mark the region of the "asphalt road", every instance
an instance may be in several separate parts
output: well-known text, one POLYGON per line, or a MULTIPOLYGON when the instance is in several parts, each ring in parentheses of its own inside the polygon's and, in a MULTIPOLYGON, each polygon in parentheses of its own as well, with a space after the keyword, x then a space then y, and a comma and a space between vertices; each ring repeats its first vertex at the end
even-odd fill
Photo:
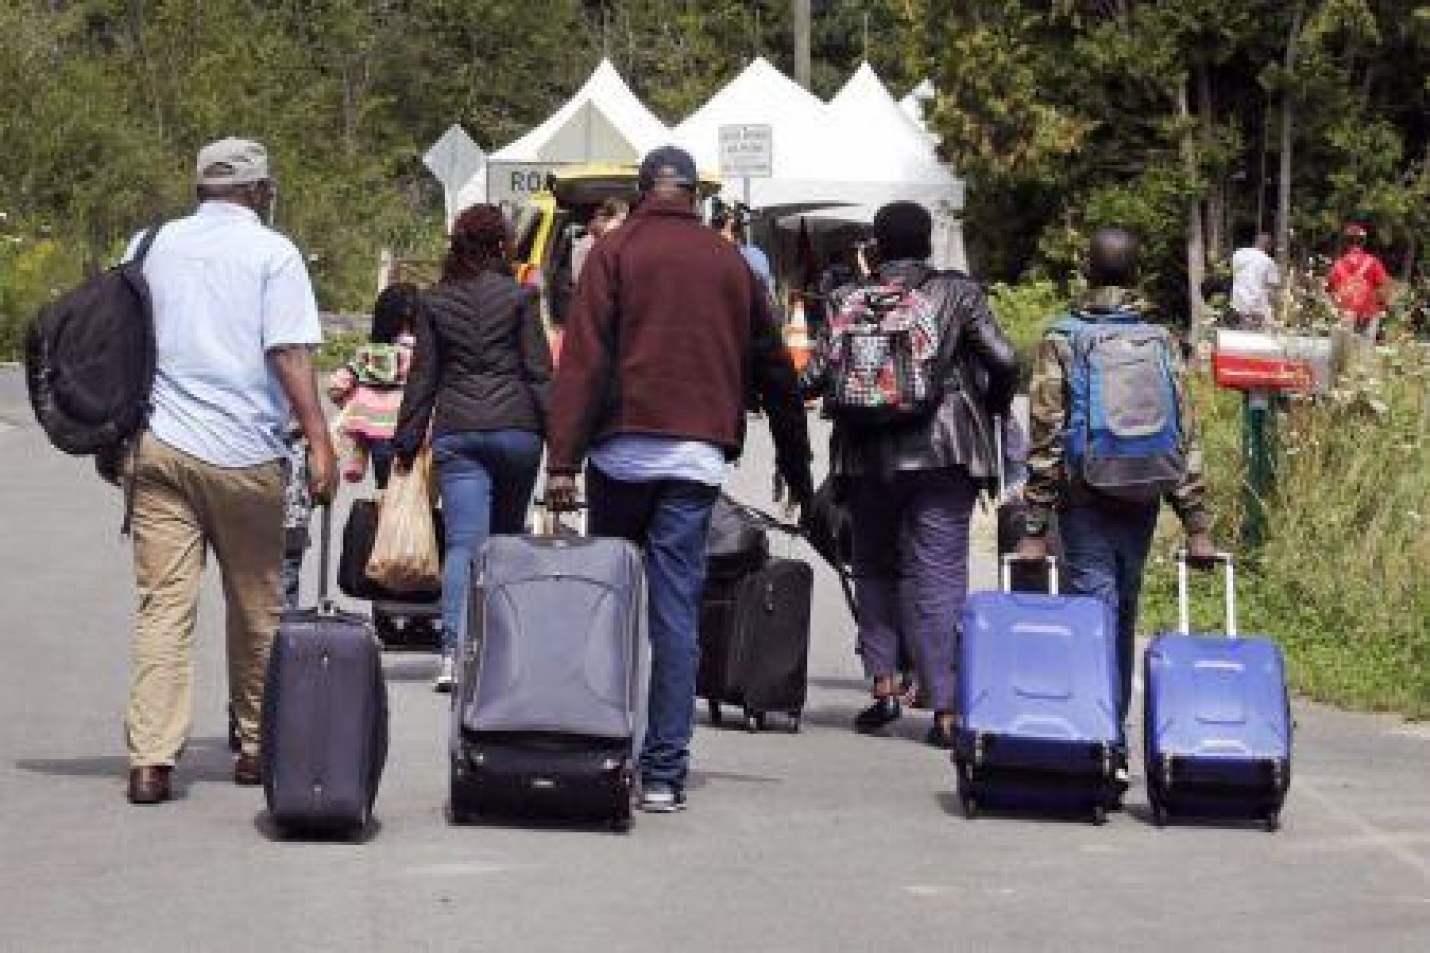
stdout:
MULTIPOLYGON (((904 718, 890 738, 855 737, 847 726, 864 699, 847 620, 832 577, 819 573, 810 704, 803 733, 754 735, 700 727, 689 812, 638 819, 634 833, 504 827, 451 828, 445 821, 444 699, 429 692, 430 661, 413 655, 388 658, 394 742, 378 809, 381 825, 366 843, 286 843, 271 839, 256 790, 233 787, 224 742, 221 609, 211 584, 201 619, 195 735, 177 776, 179 799, 164 807, 137 809, 124 803, 122 721, 133 596, 127 550, 118 537, 119 501, 78 462, 52 452, 28 420, 14 372, 0 371, 0 594, 5 608, 0 651, 0 950, 712 950, 1313 950, 1424 951, 1430 944, 1430 735, 1388 717, 1353 715, 1300 705, 1296 774, 1280 834, 1214 825, 1157 830, 1147 822, 1140 782, 1108 825, 1000 817, 964 821, 951 794, 952 772, 944 757, 919 743, 925 716, 904 718)), ((765 499, 768 451, 759 434, 734 489, 751 502, 765 499)))

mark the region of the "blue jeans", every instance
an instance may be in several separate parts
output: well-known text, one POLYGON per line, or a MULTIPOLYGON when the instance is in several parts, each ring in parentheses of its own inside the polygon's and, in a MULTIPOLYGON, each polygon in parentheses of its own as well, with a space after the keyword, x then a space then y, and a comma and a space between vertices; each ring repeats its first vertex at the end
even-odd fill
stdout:
POLYGON ((1116 613, 1121 693, 1119 704, 1120 717, 1125 722, 1130 702, 1135 658, 1135 641, 1138 606, 1144 571, 1159 514, 1159 506, 1119 508, 1082 505, 1060 511, 1058 524, 1064 550, 1066 590, 1071 593, 1097 597, 1116 613))
POLYGON ((587 468, 590 534, 628 539, 645 549, 649 601, 650 681, 646 733, 640 764, 643 784, 660 783, 683 789, 688 772, 689 747, 694 725, 696 679, 699 659, 698 618, 706 571, 706 548, 711 512, 719 488, 680 479, 637 483, 613 480, 593 466, 587 468))
POLYGON ((443 649, 448 652, 454 651, 465 628, 474 559, 490 534, 516 534, 524 531, 528 509, 540 465, 544 441, 537 433, 521 430, 473 431, 440 435, 433 441, 433 453, 438 475, 446 531, 442 595, 443 649))
POLYGON ((891 676, 899 671, 900 633, 905 636, 918 672, 919 682, 937 712, 953 712, 955 707, 955 668, 957 633, 968 587, 969 524, 978 489, 960 469, 896 473, 889 479, 851 478, 848 496, 852 521, 853 569, 859 613, 858 626, 859 650, 867 677, 891 676))

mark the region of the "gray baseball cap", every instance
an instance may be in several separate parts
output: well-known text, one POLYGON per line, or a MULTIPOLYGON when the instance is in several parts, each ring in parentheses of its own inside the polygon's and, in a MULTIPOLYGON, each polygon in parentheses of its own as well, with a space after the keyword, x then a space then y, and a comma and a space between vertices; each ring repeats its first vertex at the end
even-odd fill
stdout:
POLYGON ((243 185, 271 179, 267 152, 264 146, 258 142, 235 138, 227 138, 205 146, 199 151, 196 164, 196 175, 198 184, 208 186, 243 185))

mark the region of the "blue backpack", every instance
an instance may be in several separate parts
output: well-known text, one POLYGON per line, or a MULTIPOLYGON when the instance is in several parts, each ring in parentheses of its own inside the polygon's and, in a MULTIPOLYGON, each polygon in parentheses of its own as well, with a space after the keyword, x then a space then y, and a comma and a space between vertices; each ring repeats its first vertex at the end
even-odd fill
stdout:
POLYGON ((1093 316, 1074 313, 1053 323, 1052 333, 1064 336, 1070 345, 1068 425, 1065 436, 1065 462, 1070 474, 1092 489, 1110 498, 1133 503, 1154 503, 1179 485, 1188 471, 1177 393, 1172 337, 1165 328, 1148 323, 1133 311, 1093 316))

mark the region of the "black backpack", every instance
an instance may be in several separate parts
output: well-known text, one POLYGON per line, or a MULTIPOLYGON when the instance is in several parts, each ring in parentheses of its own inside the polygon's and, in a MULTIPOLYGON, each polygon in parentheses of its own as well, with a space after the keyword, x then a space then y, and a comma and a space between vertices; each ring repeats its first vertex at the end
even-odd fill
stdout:
POLYGON ((96 455, 100 461, 117 458, 121 447, 146 426, 156 365, 156 346, 151 297, 141 266, 160 228, 154 226, 143 237, 133 259, 90 278, 42 310, 27 334, 25 363, 29 396, 36 418, 54 446, 72 455, 96 455))

